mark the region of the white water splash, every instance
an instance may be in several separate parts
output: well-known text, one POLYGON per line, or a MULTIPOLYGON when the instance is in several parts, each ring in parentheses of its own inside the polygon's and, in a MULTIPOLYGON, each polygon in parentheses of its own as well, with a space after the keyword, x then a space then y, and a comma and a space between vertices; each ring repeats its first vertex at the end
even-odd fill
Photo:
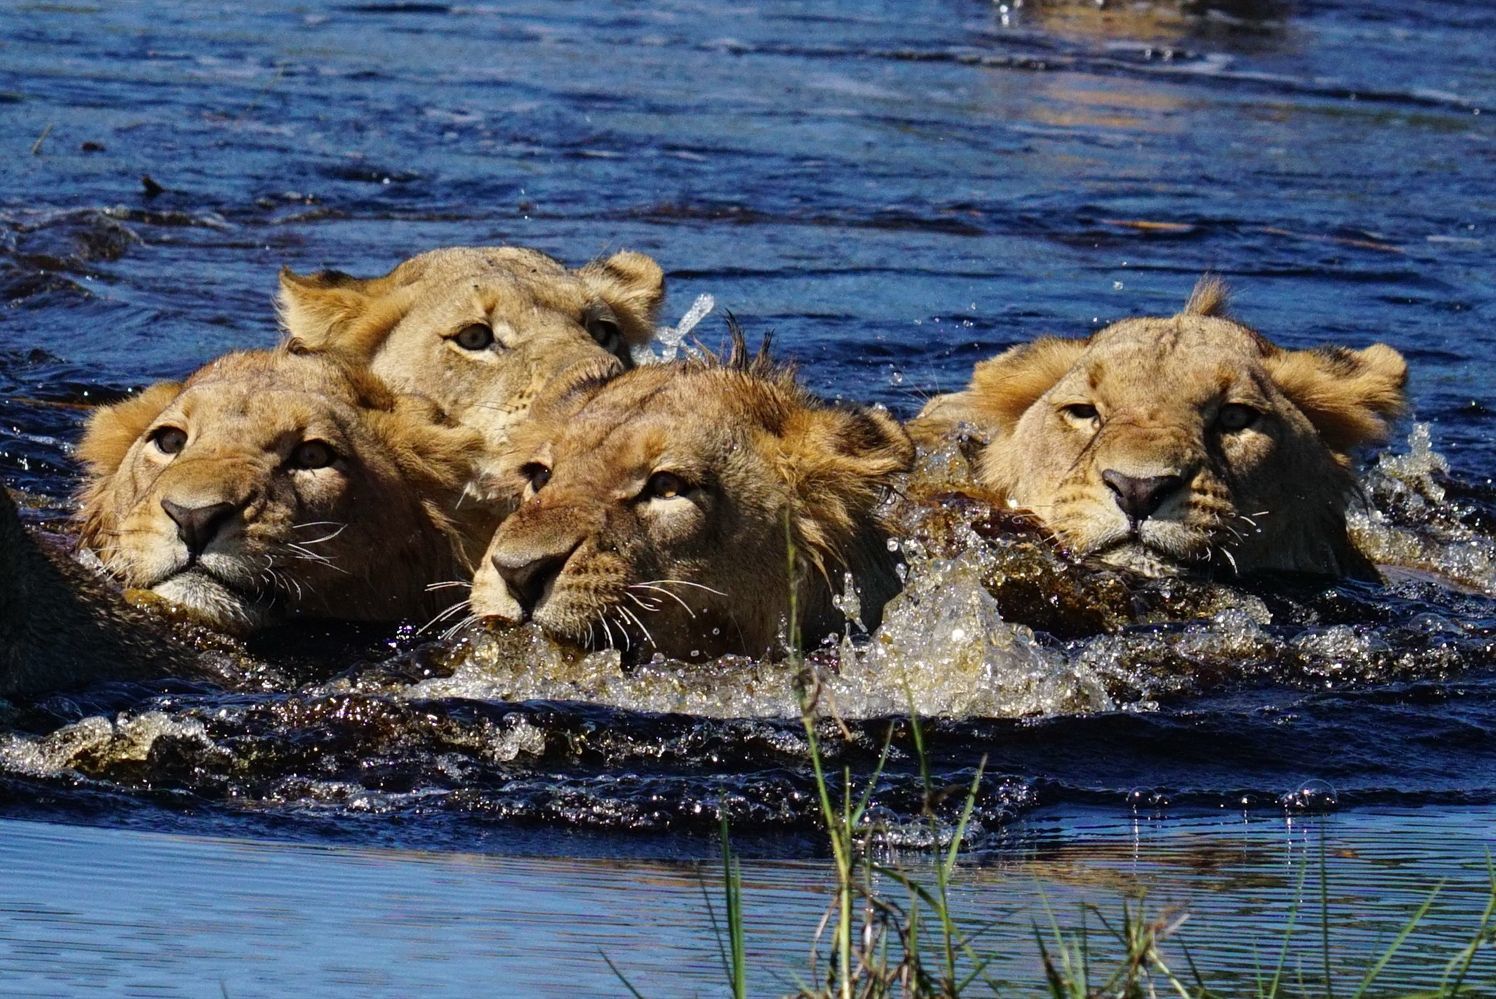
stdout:
POLYGON ((703 294, 698 296, 677 324, 673 326, 658 326, 652 342, 633 347, 633 359, 636 364, 663 363, 675 360, 680 355, 686 338, 692 331, 716 306, 715 298, 709 294, 703 294))

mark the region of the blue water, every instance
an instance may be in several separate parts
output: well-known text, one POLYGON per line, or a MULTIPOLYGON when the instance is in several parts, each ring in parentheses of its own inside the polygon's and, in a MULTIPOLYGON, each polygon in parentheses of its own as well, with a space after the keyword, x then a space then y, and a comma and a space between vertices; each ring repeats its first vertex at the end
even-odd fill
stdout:
MULTIPOLYGON (((450 243, 521 242, 576 263, 623 246, 656 255, 669 274, 666 320, 710 293, 753 332, 768 331, 822 394, 882 403, 910 416, 928 393, 962 385, 973 363, 1007 345, 1048 331, 1075 335, 1129 314, 1173 312, 1207 268, 1237 289, 1236 311, 1281 344, 1390 342, 1409 357, 1412 411, 1450 466, 1440 499, 1411 508, 1394 488, 1373 488, 1376 508, 1407 528, 1488 551, 1496 533, 1496 436, 1489 387, 1496 295, 1490 278, 1496 12, 1487 3, 11 4, 0 10, 0 478, 43 499, 37 522, 58 522, 76 481, 71 446, 85 405, 276 337, 271 301, 278 267, 380 273, 413 252, 450 243)), ((624 701, 406 699, 399 663, 355 691, 308 686, 271 692, 186 685, 111 687, 22 706, 5 721, 13 746, 47 750, 47 765, 0 765, 6 840, 32 844, 28 876, 9 875, 0 919, 0 991, 73 992, 81 980, 30 978, 47 955, 18 904, 60 899, 72 870, 130 877, 165 923, 194 906, 234 910, 261 872, 237 861, 245 850, 297 858, 296 912, 358 907, 333 888, 348 863, 388 891, 387 872, 514 862, 527 878, 568 882, 576 858, 612 858, 619 883, 676 899, 639 864, 711 856, 719 810, 768 866, 821 857, 798 722, 659 714, 624 701), (203 733, 157 739, 144 760, 112 744, 97 752, 63 752, 56 732, 90 718, 126 726, 151 710, 203 733), (546 751, 502 758, 473 749, 526 725, 545 736, 546 751), (194 900, 190 880, 210 873, 226 885, 194 900)), ((1334 785, 1343 828, 1400 841, 1416 883, 1471 874, 1496 808, 1496 608, 1487 597, 1419 584, 1303 596, 1246 663, 1238 645, 1186 637, 1134 638, 1147 660, 1207 672, 1226 664, 1255 679, 1139 695, 1147 710, 1038 719, 951 718, 931 730, 940 776, 963 781, 984 752, 995 775, 984 798, 982 848, 997 857, 1015 824, 1045 822, 1058 843, 1088 844, 1087 821, 1126 824, 1133 803, 1185 816, 1244 806, 1263 829, 1290 823, 1279 797, 1316 778, 1334 785), (1366 640, 1348 652, 1313 644, 1339 623, 1366 640)), ((209 925, 209 942, 165 963, 145 959, 126 930, 131 912, 79 889, 59 925, 134 974, 109 990, 211 991, 221 972, 264 947, 237 945, 240 924, 209 925)), ((332 931, 249 905, 259 927, 282 925, 287 968, 320 970, 316 983, 394 994, 444 979, 399 975, 383 952, 347 979, 312 944, 332 931)), ((619 951, 649 946, 635 894, 582 893, 576 911, 616 913, 619 951)), ((366 935, 440 949, 439 922, 370 922, 366 935)), ((870 770, 884 726, 875 719, 831 750, 860 771, 870 770)), ((883 791, 893 816, 917 801, 908 758, 896 760, 883 791)), ((469 902, 452 880, 421 880, 412 912, 469 902)), ((509 956, 503 975, 519 975, 525 936, 464 937, 509 956)), ((578 991, 609 991, 590 953, 578 991)), ((222 972, 233 994, 255 994, 254 977, 222 972)), ((1086 643, 1054 644, 1072 658, 1100 653, 1086 643)), ((326 665, 358 676, 363 655, 326 665)), ((710 981, 711 950, 688 959, 710 981)))

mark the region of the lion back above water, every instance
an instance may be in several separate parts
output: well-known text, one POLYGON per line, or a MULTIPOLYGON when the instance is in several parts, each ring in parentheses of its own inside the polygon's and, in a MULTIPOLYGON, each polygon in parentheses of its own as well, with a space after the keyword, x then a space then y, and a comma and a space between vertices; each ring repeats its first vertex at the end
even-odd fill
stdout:
POLYGON ((433 405, 421 397, 395 394, 369 372, 327 355, 302 352, 294 345, 277 350, 229 354, 200 369, 183 383, 163 383, 92 415, 78 452, 87 469, 80 508, 81 540, 126 587, 148 591, 218 629, 244 633, 284 617, 389 620, 424 614, 446 602, 428 591, 431 583, 462 578, 495 524, 492 517, 469 524, 456 521, 454 511, 470 477, 469 454, 482 443, 477 431, 450 425, 433 405))
POLYGON ((842 627, 848 603, 836 601, 850 573, 859 594, 862 622, 871 629, 900 582, 878 510, 897 474, 909 470, 914 446, 895 420, 880 410, 826 405, 808 394, 786 369, 772 367, 763 352, 750 361, 740 341, 729 361, 697 360, 641 367, 610 380, 582 379, 516 432, 496 487, 519 504, 494 537, 474 581, 473 612, 512 621, 531 619, 552 635, 594 647, 615 646, 637 654, 692 658, 730 653, 762 654, 781 646, 793 596, 802 634, 811 643, 842 627), (791 545, 798 565, 793 582, 789 570, 791 545))
POLYGON ((1191 569, 1230 572, 1277 570, 1374 577, 1374 569, 1346 538, 1345 510, 1356 489, 1349 456, 1356 447, 1385 439, 1388 420, 1403 410, 1406 363, 1398 351, 1379 343, 1358 351, 1339 347, 1287 351, 1225 315, 1226 289, 1216 278, 1202 279, 1181 314, 1121 320, 1084 339, 1042 338, 979 364, 966 391, 933 398, 910 427, 916 439, 929 442, 968 424, 983 441, 977 464, 981 481, 1013 505, 1033 510, 1072 550, 1153 575, 1191 569))

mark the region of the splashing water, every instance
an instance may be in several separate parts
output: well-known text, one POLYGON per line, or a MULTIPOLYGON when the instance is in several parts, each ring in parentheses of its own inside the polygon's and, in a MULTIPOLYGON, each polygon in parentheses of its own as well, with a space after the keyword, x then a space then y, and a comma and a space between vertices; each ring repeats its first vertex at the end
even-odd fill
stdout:
POLYGON ((700 294, 675 326, 658 326, 652 342, 633 347, 633 358, 636 364, 663 363, 675 360, 684 349, 689 356, 690 348, 683 343, 699 323, 715 308, 716 302, 714 296, 707 294, 700 294))
POLYGON ((1396 586, 1426 578, 1496 596, 1496 544, 1477 502, 1455 500, 1449 493, 1449 462, 1433 448, 1429 424, 1418 423, 1411 430, 1406 454, 1382 454, 1363 482, 1367 501, 1347 519, 1351 535, 1358 547, 1376 562, 1390 568, 1389 579, 1396 586))

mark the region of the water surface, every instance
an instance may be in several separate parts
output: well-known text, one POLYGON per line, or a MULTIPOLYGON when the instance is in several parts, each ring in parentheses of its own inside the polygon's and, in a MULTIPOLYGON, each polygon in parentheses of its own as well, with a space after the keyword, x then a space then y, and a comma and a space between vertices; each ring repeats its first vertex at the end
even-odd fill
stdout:
MULTIPOLYGON (((1089 637, 1014 631, 980 595, 981 559, 916 563, 908 605, 891 613, 894 655, 857 648, 820 659, 848 732, 824 731, 833 760, 866 774, 910 698, 926 713, 937 778, 962 783, 987 756, 973 863, 1042 817, 1083 864, 1105 864, 1080 819, 1122 828, 1140 806, 1164 839, 1236 835, 1183 816, 1227 808, 1276 837, 1320 780, 1348 827, 1460 829, 1459 837, 1391 835, 1409 868, 1400 899, 1438 876, 1469 880, 1496 811, 1496 489, 1489 378, 1494 333, 1490 256, 1493 76, 1486 51, 1496 18, 1482 3, 987 4, 982 2, 734 5, 685 0, 597 11, 573 4, 13 5, 0 19, 0 108, 9 150, 0 169, 0 475, 41 499, 37 522, 60 522, 77 475, 70 453, 85 406, 277 336, 270 302, 279 265, 374 274, 431 245, 517 241, 577 262, 625 246, 655 254, 669 273, 671 322, 707 293, 718 307, 698 330, 711 343, 726 309, 774 339, 818 391, 914 413, 927 393, 959 387, 975 360, 1042 332, 1079 334, 1121 316, 1174 311, 1206 268, 1232 280, 1238 315, 1286 346, 1385 340, 1409 356, 1413 421, 1399 428, 1388 463, 1365 470, 1369 501, 1356 530, 1376 552, 1418 556, 1385 587, 1263 587, 1229 597, 1202 620, 1089 637)), ((119 684, 15 707, 0 738, 0 813, 33 875, 11 877, 0 954, 43 993, 79 983, 39 978, 23 908, 80 895, 50 939, 121 940, 124 911, 59 877, 78 868, 142 886, 163 922, 189 907, 231 912, 245 890, 289 969, 316 967, 322 986, 397 992, 515 972, 526 939, 493 915, 448 965, 343 961, 330 938, 345 875, 414 920, 403 947, 440 949, 438 911, 547 911, 526 882, 569 884, 558 923, 575 911, 617 913, 620 954, 656 938, 630 893, 586 884, 649 885, 691 965, 710 967, 689 859, 710 856, 720 814, 765 867, 766 907, 803 888, 821 850, 791 675, 769 664, 624 669, 604 656, 577 667, 510 635, 421 651, 410 631, 370 636, 298 682, 119 684), (504 882, 482 905, 449 871, 469 863, 504 882), (233 890, 193 899, 193 869, 239 871, 233 890), (243 874, 245 856, 284 857, 292 874, 243 874)), ((122 944, 85 968, 131 968, 132 984, 266 983, 281 981, 234 944, 239 924, 214 923, 185 965, 122 944)), ((919 845, 918 783, 907 726, 893 729, 894 755, 876 800, 889 843, 919 845)), ((1032 897, 975 867, 971 884, 992 905, 1027 907, 1032 897)), ((607 992, 603 967, 578 944, 568 974, 607 992)), ((1205 881, 1169 882, 1167 861, 1143 858, 1138 881, 1204 891, 1205 881)), ((784 929, 767 948, 808 946, 808 934, 784 929)), ((1350 881, 1383 884, 1352 864, 1350 881)))

